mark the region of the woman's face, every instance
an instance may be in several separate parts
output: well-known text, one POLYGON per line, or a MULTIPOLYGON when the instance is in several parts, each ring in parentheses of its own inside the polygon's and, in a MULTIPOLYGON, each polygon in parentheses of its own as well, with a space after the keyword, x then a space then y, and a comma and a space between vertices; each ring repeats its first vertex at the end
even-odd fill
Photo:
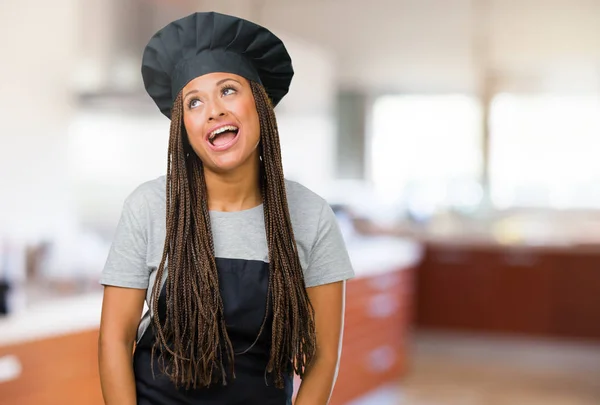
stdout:
POLYGON ((211 73, 196 78, 187 84, 182 90, 183 98, 183 120, 190 144, 203 163, 205 168, 217 173, 222 173, 234 170, 254 160, 258 161, 258 146, 260 139, 260 125, 255 102, 249 82, 238 75, 226 73, 211 73))

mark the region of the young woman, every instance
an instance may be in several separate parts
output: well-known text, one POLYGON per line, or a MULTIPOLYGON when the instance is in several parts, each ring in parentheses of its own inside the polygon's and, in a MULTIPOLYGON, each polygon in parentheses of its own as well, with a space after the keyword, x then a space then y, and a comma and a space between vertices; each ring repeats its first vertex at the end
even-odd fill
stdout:
POLYGON ((101 281, 105 286, 99 345, 100 376, 106 405, 176 405, 243 404, 278 405, 291 404, 294 372, 302 377, 296 405, 316 405, 328 403, 337 370, 343 323, 345 281, 354 275, 333 211, 323 199, 300 184, 284 179, 276 120, 273 108, 287 92, 293 75, 290 58, 282 42, 268 30, 243 19, 216 13, 197 13, 168 24, 152 37, 143 54, 142 75, 147 91, 164 115, 171 119, 167 175, 142 184, 127 197, 101 281), (140 322, 145 299, 150 309, 140 322))

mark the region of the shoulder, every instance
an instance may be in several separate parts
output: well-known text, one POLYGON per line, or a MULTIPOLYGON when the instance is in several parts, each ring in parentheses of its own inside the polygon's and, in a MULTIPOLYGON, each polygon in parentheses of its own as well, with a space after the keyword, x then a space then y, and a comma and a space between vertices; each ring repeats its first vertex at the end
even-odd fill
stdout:
POLYGON ((125 199, 124 204, 124 210, 127 210, 131 212, 135 215, 141 216, 164 206, 165 197, 166 177, 165 175, 143 182, 134 188, 125 199))
POLYGON ((305 186, 295 181, 285 179, 286 192, 290 214, 313 214, 320 215, 320 214, 324 207, 328 206, 327 200, 305 186))
POLYGON ((324 198, 300 183, 286 179, 286 192, 289 210, 294 232, 297 242, 307 250, 307 253, 312 250, 324 226, 328 226, 327 224, 333 216, 331 209, 328 203, 324 198))
POLYGON ((328 202, 322 197, 299 183, 286 180, 286 190, 288 198, 288 204, 294 229, 294 234, 299 250, 299 254, 303 267, 306 287, 313 287, 352 278, 354 274, 342 233, 338 225, 336 217, 328 202))

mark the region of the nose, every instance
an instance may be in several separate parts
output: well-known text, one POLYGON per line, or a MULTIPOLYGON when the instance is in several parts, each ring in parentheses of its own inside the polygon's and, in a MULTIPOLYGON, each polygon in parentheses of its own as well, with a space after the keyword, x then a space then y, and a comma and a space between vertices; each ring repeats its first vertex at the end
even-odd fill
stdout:
POLYGON ((226 111, 220 99, 217 99, 210 103, 210 112, 208 118, 209 121, 213 121, 217 118, 222 117, 226 115, 226 111))

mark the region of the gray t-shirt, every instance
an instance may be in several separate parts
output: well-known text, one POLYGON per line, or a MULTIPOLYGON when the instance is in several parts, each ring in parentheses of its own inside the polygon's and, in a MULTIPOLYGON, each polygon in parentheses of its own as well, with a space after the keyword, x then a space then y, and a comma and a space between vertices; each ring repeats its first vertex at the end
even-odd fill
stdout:
MULTIPOLYGON (((224 317, 235 354, 236 377, 229 389, 221 386, 195 390, 178 390, 165 375, 155 377, 153 370, 159 370, 159 360, 152 356, 152 348, 156 338, 152 321, 153 311, 147 310, 138 325, 137 342, 133 363, 138 402, 142 403, 141 398, 156 398, 161 403, 239 404, 243 396, 244 403, 291 403, 292 375, 284 376, 286 390, 276 389, 266 375, 270 354, 273 316, 267 305, 269 273, 268 250, 264 220, 263 205, 236 212, 210 212, 210 216, 224 317), (262 330, 263 318, 268 321, 262 330)), ((166 232, 165 177, 163 176, 139 186, 125 201, 122 213, 101 279, 102 284, 147 290, 146 301, 150 307, 157 270, 163 254, 166 232)), ((291 219, 306 286, 311 287, 348 279, 354 275, 346 248, 333 211, 325 200, 296 182, 286 181, 286 190, 291 219)), ((158 307, 159 318, 165 319, 168 297, 162 287, 158 307)), ((166 271, 161 286, 166 279, 166 271)))
MULTIPOLYGON (((148 300, 163 253, 166 231, 165 175, 154 180, 143 183, 126 198, 110 251, 101 278, 100 284, 148 290, 148 300)), ((297 182, 286 180, 286 190, 290 215, 306 286, 311 287, 353 278, 354 274, 345 244, 333 211, 325 200, 297 182)), ((210 211, 211 226, 214 240, 215 257, 234 259, 268 261, 268 251, 264 220, 263 204, 250 209, 234 212, 210 211)))

